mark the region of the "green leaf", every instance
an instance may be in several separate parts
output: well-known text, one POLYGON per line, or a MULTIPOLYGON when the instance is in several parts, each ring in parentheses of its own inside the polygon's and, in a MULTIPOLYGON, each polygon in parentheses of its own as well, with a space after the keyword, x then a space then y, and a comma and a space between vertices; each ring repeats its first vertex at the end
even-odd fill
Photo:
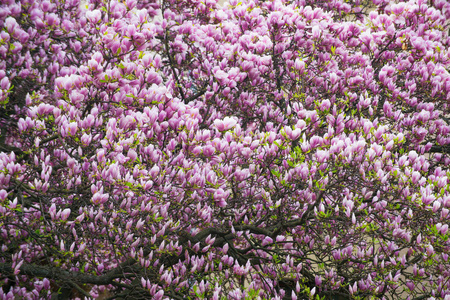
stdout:
POLYGON ((109 81, 109 78, 107 74, 105 74, 105 79, 104 80, 100 80, 100 82, 105 83, 109 81))
POLYGON ((278 178, 280 177, 280 174, 277 170, 271 169, 271 173, 274 175, 278 178))

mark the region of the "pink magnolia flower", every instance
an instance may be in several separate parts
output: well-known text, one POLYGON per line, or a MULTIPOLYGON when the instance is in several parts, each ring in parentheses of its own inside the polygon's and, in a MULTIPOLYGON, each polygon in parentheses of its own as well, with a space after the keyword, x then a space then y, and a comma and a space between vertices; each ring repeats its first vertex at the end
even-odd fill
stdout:
POLYGON ((296 128, 293 130, 288 126, 284 128, 284 129, 287 135, 290 140, 294 140, 298 139, 301 134, 302 130, 300 128, 296 128))
POLYGON ((43 281, 43 287, 46 291, 47 290, 50 288, 50 281, 46 278, 44 278, 43 281))
POLYGON ((326 111, 330 109, 331 105, 331 104, 330 100, 326 99, 322 101, 320 105, 320 108, 322 111, 326 111))
POLYGON ((2 189, 0 191, 0 200, 5 200, 8 194, 6 190, 2 189))
POLYGON ((17 23, 16 19, 12 17, 8 17, 4 22, 4 25, 6 29, 10 34, 14 33, 15 29, 19 26, 17 23))
POLYGON ((1 79, 0 84, 1 89, 6 90, 8 90, 10 87, 10 82, 8 78, 9 77, 5 77, 1 79))
POLYGON ((99 274, 100 273, 101 274, 103 272, 104 268, 104 264, 102 263, 100 263, 97 268, 99 274))
POLYGON ((214 199, 216 203, 219 207, 225 207, 227 204, 226 199, 229 195, 230 193, 229 191, 225 192, 221 187, 214 192, 214 199))
POLYGON ((95 24, 97 24, 100 20, 102 15, 100 10, 97 9, 92 11, 87 11, 86 14, 86 18, 91 22, 95 24))
POLYGON ((270 244, 274 243, 273 242, 273 239, 267 236, 266 236, 262 242, 262 244, 260 245, 264 246, 270 244))
POLYGON ((65 221, 66 220, 67 220, 70 215, 71 211, 71 209, 69 208, 67 208, 63 210, 61 214, 61 220, 65 221))
POLYGON ((234 118, 226 117, 222 120, 218 120, 220 119, 214 121, 214 124, 219 131, 225 131, 230 129, 234 127, 237 123, 237 122, 234 118))
POLYGON ((152 178, 156 178, 154 177, 158 176, 159 172, 160 172, 160 168, 159 167, 155 165, 155 166, 152 167, 150 171, 150 175, 152 178))
POLYGON ((153 299, 157 300, 161 300, 163 298, 164 294, 164 290, 160 290, 154 295, 153 299))

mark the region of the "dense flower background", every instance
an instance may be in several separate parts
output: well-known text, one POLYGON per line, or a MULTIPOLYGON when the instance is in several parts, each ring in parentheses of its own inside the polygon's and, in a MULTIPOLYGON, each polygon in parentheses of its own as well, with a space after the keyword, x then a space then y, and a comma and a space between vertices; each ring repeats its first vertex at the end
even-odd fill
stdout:
POLYGON ((221 5, 212 0, 115 1, 42 0, 0 1, 0 299, 64 299, 102 297, 112 299, 428 299, 450 299, 449 223, 450 195, 449 169, 450 161, 450 71, 449 37, 450 3, 442 0, 421 1, 352 0, 292 1, 231 0, 221 5))

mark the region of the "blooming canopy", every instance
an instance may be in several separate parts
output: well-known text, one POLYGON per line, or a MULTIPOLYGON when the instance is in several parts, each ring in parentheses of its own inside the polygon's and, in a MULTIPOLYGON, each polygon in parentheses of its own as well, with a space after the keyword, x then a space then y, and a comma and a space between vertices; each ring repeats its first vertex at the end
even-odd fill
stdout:
POLYGON ((216 1, 178 0, 151 1, 5 0, 0 5, 0 268, 0 299, 95 298, 102 294, 114 299, 300 299, 311 298, 450 299, 449 224, 450 65, 449 36, 450 3, 442 0, 376 1, 232 0, 220 6, 216 1))

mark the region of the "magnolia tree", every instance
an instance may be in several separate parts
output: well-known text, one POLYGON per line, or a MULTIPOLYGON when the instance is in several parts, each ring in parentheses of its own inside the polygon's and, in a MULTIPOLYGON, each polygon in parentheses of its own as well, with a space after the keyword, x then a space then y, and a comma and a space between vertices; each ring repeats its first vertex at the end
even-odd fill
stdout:
POLYGON ((222 6, 212 0, 165 0, 158 4, 150 1, 3 0, 0 9, 0 299, 80 298, 193 299, 450 299, 450 184, 449 180, 450 150, 450 43, 449 34, 450 4, 444 0, 397 2, 382 1, 232 0, 222 6))

